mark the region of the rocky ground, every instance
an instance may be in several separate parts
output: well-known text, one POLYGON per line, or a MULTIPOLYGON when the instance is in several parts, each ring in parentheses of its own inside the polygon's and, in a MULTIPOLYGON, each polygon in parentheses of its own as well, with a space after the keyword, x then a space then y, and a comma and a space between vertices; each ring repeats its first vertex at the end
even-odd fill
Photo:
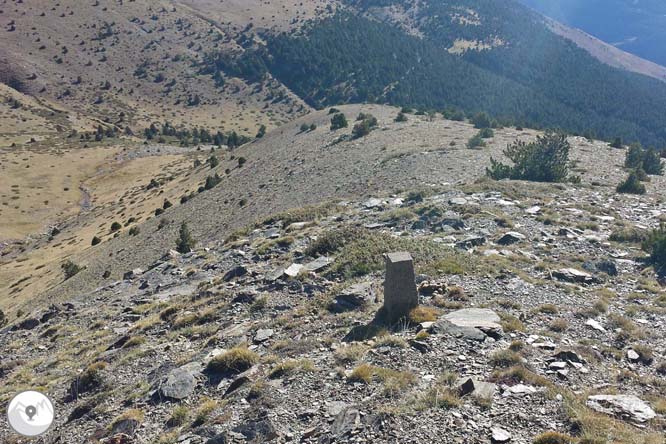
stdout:
MULTIPOLYGON (((645 229, 657 225, 665 206, 657 195, 639 198, 616 195, 606 173, 620 169, 611 163, 598 170, 587 168, 601 178, 599 183, 549 185, 518 182, 465 181, 358 199, 338 200, 274 215, 232 234, 201 242, 193 252, 183 255, 170 251, 141 269, 126 269, 122 278, 25 316, 1 332, 0 395, 5 402, 19 389, 40 388, 53 399, 58 416, 50 433, 35 442, 173 443, 278 442, 414 442, 477 443, 499 442, 664 443, 666 404, 666 295, 637 243, 645 229), (384 253, 407 250, 414 258, 420 305, 405 322, 388 326, 375 319, 383 300, 384 253)), ((10 434, 6 423, 0 422, 3 443, 25 442, 10 434)))

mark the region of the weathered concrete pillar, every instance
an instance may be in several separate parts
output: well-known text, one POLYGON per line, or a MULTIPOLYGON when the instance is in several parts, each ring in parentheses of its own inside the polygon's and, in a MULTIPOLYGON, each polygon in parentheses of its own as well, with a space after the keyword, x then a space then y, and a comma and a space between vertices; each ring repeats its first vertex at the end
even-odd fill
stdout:
POLYGON ((385 255, 386 271, 384 286, 384 303, 383 312, 387 321, 394 322, 409 315, 410 310, 418 306, 418 295, 415 280, 415 275, 412 256, 407 252, 394 252, 385 255))

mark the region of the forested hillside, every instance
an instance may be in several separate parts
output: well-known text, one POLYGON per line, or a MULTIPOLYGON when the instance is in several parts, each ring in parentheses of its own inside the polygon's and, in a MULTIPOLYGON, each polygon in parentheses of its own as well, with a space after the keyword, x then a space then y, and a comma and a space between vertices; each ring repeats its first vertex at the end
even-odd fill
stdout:
POLYGON ((313 106, 320 107, 333 104, 364 101, 396 104, 428 109, 460 108, 468 113, 486 111, 505 122, 537 127, 561 127, 574 132, 590 134, 605 138, 620 136, 627 140, 638 140, 647 145, 663 145, 666 141, 666 119, 661 111, 666 107, 666 84, 643 76, 612 68, 601 63, 571 42, 552 33, 537 14, 513 1, 465 0, 452 3, 432 1, 421 3, 417 9, 409 0, 349 0, 353 8, 326 19, 312 22, 299 33, 267 34, 263 36, 267 44, 251 46, 235 58, 213 55, 207 58, 206 67, 208 73, 222 72, 239 76, 256 83, 268 72, 313 106), (403 20, 394 20, 386 11, 397 11, 403 20), (405 23, 411 23, 416 29, 406 33, 405 23), (452 51, 457 45, 476 49, 452 51))

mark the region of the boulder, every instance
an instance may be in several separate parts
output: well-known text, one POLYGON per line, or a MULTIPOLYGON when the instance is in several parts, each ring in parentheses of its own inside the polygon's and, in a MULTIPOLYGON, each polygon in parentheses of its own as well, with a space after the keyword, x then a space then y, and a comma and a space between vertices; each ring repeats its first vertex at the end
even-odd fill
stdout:
POLYGON ((648 404, 634 395, 593 395, 588 397, 587 406, 596 411, 626 420, 638 423, 644 423, 655 418, 656 414, 648 404))
POLYGON ((486 244, 486 238, 482 236, 470 236, 460 241, 456 242, 455 246, 460 249, 470 250, 470 249, 486 244))
POLYGON ((340 412, 336 417, 331 427, 331 434, 335 437, 341 437, 347 434, 350 434, 360 426, 360 411, 354 407, 347 407, 340 412))
POLYGON ((496 392, 497 388, 496 384, 479 381, 473 378, 464 378, 458 386, 460 396, 472 395, 474 397, 478 399, 488 400, 492 400, 496 392))
POLYGON ((197 382, 195 376, 189 369, 181 367, 182 368, 177 368, 168 373, 165 379, 157 384, 154 397, 161 400, 181 400, 187 398, 194 392, 197 382))
POLYGON ((589 284, 594 283, 596 280, 589 273, 585 272, 572 268, 564 268, 552 272, 552 276, 558 280, 572 283, 589 284))
POLYGON ((241 277, 247 274, 248 270, 244 267, 239 265, 235 267, 228 271, 227 272, 223 277, 224 282, 228 282, 236 278, 241 277))
POLYGON ((264 342, 272 337, 274 333, 274 329, 258 329, 255 336, 254 341, 258 343, 264 342))
POLYGON ((339 312, 353 310, 365 307, 374 300, 376 296, 372 287, 372 282, 363 282, 354 284, 346 288, 339 294, 335 296, 335 302, 332 309, 339 312))
POLYGON ((516 232, 507 232, 495 242, 500 245, 509 245, 526 240, 526 236, 520 233, 516 232))

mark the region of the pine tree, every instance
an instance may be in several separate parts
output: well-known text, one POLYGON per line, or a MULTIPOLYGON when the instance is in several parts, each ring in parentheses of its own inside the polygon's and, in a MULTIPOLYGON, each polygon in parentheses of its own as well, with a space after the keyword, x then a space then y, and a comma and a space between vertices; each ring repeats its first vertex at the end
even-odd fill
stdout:
POLYGON ((196 242, 193 238, 190 232, 186 222, 183 222, 180 228, 179 234, 179 238, 176 243, 176 248, 179 253, 184 254, 191 252, 195 246, 196 242))

